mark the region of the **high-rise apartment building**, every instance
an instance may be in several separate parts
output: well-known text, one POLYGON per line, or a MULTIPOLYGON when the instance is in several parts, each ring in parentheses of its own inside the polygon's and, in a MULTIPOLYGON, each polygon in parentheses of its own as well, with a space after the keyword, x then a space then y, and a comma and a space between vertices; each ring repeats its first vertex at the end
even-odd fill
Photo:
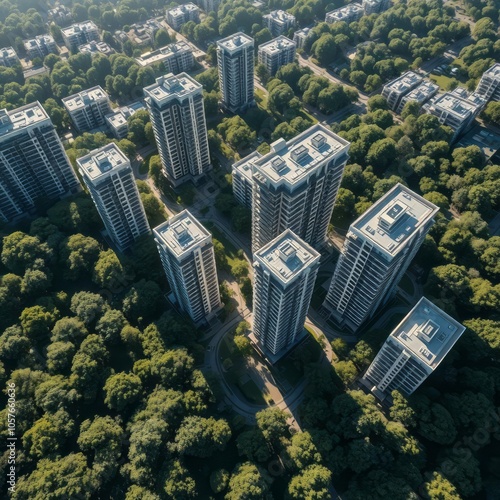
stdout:
POLYGON ((190 179, 196 181, 212 168, 210 160, 206 122, 203 101, 203 86, 184 72, 176 76, 169 74, 156 79, 156 83, 145 88, 146 104, 150 115, 154 133, 165 175, 173 185, 177 186, 190 179))
POLYGON ((217 44, 217 53, 219 80, 220 88, 222 95, 221 103, 225 109, 233 113, 242 112, 255 104, 254 95, 254 40, 250 37, 240 32, 218 41, 217 44))
POLYGON ((175 301, 182 310, 187 313, 196 324, 209 321, 222 306, 220 297, 212 235, 188 210, 185 210, 153 229, 155 239, 163 266, 175 301))
POLYGON ((271 152, 253 161, 253 182, 252 249, 254 253, 275 238, 285 230, 290 229, 307 243, 316 248, 325 242, 329 223, 346 162, 348 158, 349 143, 321 124, 316 124, 287 142, 282 138, 271 144, 271 152))
POLYGON ((0 219, 6 222, 11 221, 34 209, 38 201, 49 199, 53 200, 68 194, 75 193, 81 189, 80 184, 71 166, 62 144, 50 119, 40 103, 36 102, 10 111, 0 109, 0 219))
POLYGON ((476 93, 480 95, 486 101, 492 100, 495 101, 500 101, 500 63, 496 63, 491 67, 483 74, 479 83, 476 89, 476 93))
POLYGON ((62 99, 62 101, 76 129, 80 132, 88 131, 101 126, 105 124, 105 115, 112 112, 109 96, 99 85, 62 99))
POLYGON ((108 234, 121 252, 128 247, 140 236, 149 233, 150 229, 138 190, 130 162, 127 158, 113 142, 103 147, 92 151, 88 154, 77 159, 79 170, 103 222, 108 234))
POLYGON ((258 62, 266 67, 270 75, 273 77, 281 66, 294 62, 296 49, 296 44, 288 38, 284 36, 280 36, 266 43, 260 45, 258 49, 258 62))
POLYGON ((27 53, 30 59, 39 58, 43 60, 45 56, 51 53, 57 54, 58 50, 55 42, 52 36, 48 34, 36 36, 35 38, 24 41, 24 46, 27 53))
POLYGON ((434 221, 434 217, 439 208, 401 184, 397 184, 355 221, 351 224, 323 306, 324 312, 332 315, 340 323, 354 332, 380 308, 389 301, 396 287, 419 248, 434 221))
POLYGON ((92 21, 84 21, 86 22, 77 23, 61 30, 62 37, 67 48, 72 52, 76 52, 79 46, 94 41, 100 41, 97 25, 92 21))
POLYGON ((422 383, 439 365, 465 330, 464 326, 451 317, 423 296, 416 305, 393 331, 387 339, 371 364, 363 378, 366 384, 370 386, 374 394, 382 400, 395 389, 407 396, 411 395, 422 383))
POLYGON ((285 11, 281 10, 275 10, 263 16, 263 21, 274 37, 282 35, 295 26, 296 22, 296 18, 291 14, 285 11))
POLYGON ((264 156, 257 151, 255 151, 232 165, 232 181, 233 195, 240 204, 246 207, 250 210, 252 210, 253 181, 253 163, 257 160, 264 156))
POLYGON ((269 360, 273 362, 281 357, 304 336, 304 324, 309 307, 319 266, 320 254, 291 231, 286 230, 254 254, 253 334, 263 352, 268 355, 269 360))
POLYGON ((401 102, 402 98, 422 83, 423 79, 421 75, 411 71, 408 71, 399 77, 389 82, 383 87, 382 96, 386 98, 390 108, 395 111, 397 110, 401 102))

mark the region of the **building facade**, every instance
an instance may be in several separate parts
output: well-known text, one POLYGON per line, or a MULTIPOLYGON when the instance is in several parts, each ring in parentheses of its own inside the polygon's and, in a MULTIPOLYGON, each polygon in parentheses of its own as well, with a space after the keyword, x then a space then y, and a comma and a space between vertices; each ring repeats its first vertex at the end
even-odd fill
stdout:
POLYGON ((94 22, 90 21, 86 21, 81 23, 77 23, 61 30, 62 37, 67 48, 72 52, 76 52, 79 46, 94 41, 98 41, 100 40, 98 28, 94 22))
POLYGON ((233 113, 242 112, 248 108, 255 105, 254 94, 254 40, 250 37, 240 32, 218 41, 217 42, 217 53, 218 69, 220 89, 222 96, 221 104, 227 110, 233 113))
POLYGON ((320 254, 291 231, 287 230, 267 244, 254 254, 253 333, 258 345, 271 362, 280 358, 302 339, 305 333, 304 326, 312 295, 319 266, 320 254))
POLYGON ((253 174, 253 166, 254 162, 263 156, 257 151, 254 152, 232 165, 232 182, 233 194, 238 203, 246 207, 250 210, 252 210, 253 174))
POLYGON ((5 47, 0 49, 0 66, 11 67, 15 65, 20 64, 20 61, 13 47, 5 47))
POLYGON ((331 316, 341 324, 354 332, 380 308, 390 300, 398 284, 434 222, 434 217, 439 208, 401 184, 397 184, 373 205, 350 226, 323 307, 323 313, 331 316))
POLYGON ((207 130, 203 100, 203 86, 184 72, 177 76, 170 74, 157 78, 156 83, 145 88, 146 102, 163 167, 164 173, 169 181, 176 187, 190 179, 196 182, 208 171, 212 168, 209 152, 207 130))
POLYGON ((417 102, 422 106, 438 93, 439 89, 438 85, 426 80, 425 80, 412 90, 404 95, 399 101, 396 111, 399 115, 402 112, 407 102, 413 101, 417 102))
POLYGON ((212 236, 202 224, 188 211, 186 209, 155 228, 153 232, 165 273, 176 302, 181 309, 197 324, 210 321, 221 308, 221 303, 212 236))
POLYGON ((486 103, 484 99, 474 92, 470 94, 463 88, 458 88, 453 91, 443 94, 439 94, 425 104, 423 109, 427 112, 437 117, 440 123, 451 128, 454 134, 451 141, 456 141, 461 135, 467 131, 481 111, 486 103))
POLYGON ((296 48, 295 42, 284 36, 280 36, 266 43, 260 45, 258 49, 258 62, 266 67, 270 75, 273 77, 281 66, 294 62, 295 58, 296 48))
POLYGON ((72 168, 63 146, 49 117, 40 103, 36 102, 10 111, 0 109, 0 219, 7 223, 33 210, 38 202, 47 199, 54 200, 81 190, 80 184, 72 168))
POLYGON ((311 33, 311 28, 307 27, 302 29, 295 31, 293 39, 294 43, 295 42, 297 50, 298 49, 302 49, 304 46, 306 40, 309 36, 311 33))
POLYGON ((391 7, 391 0, 363 0, 362 5, 365 14, 368 15, 375 13, 379 13, 384 11, 391 7))
POLYGON ((133 171, 129 160, 113 142, 103 147, 92 151, 87 155, 77 159, 79 170, 84 182, 88 189, 109 236, 120 251, 126 250, 139 236, 150 233, 149 226, 136 183, 133 171))
POLYGON ((198 0, 198 4, 206 13, 215 12, 217 13, 221 2, 221 0, 198 0))
POLYGON ((476 93, 482 97, 486 101, 500 101, 500 63, 496 63, 491 67, 483 74, 479 83, 476 89, 476 93))
POLYGON ((296 18, 291 14, 285 11, 281 10, 275 10, 263 16, 263 21, 273 36, 273 37, 277 37, 286 33, 292 28, 296 25, 296 18))
POLYGON ((192 69, 194 65, 193 49, 189 44, 183 41, 179 41, 153 51, 142 54, 140 57, 136 59, 139 65, 146 66, 158 62, 162 62, 167 73, 173 73, 174 75, 188 71, 192 69))
POLYGON ((54 38, 50 35, 39 35, 32 39, 24 41, 24 46, 27 54, 30 59, 39 58, 43 60, 48 54, 52 53, 57 54, 58 50, 54 38))
POLYGON ((88 131, 106 124, 104 116, 112 112, 111 106, 108 94, 99 86, 96 86, 79 93, 62 99, 62 101, 76 129, 80 132, 88 131))
POLYGON ((364 15, 364 10, 361 4, 357 3, 351 3, 345 6, 334 10, 327 13, 325 17, 325 22, 330 24, 338 22, 345 22, 348 24, 352 22, 357 21, 364 15))
POLYGON ((139 110, 145 110, 145 108, 141 101, 116 109, 111 113, 105 116, 106 123, 115 138, 120 139, 126 138, 128 133, 128 119, 139 110))
POLYGON ((394 389, 407 396, 411 395, 422 383, 439 365, 465 330, 466 328, 423 296, 420 300, 389 336, 368 369, 363 378, 374 394, 381 399, 390 394, 394 389))
POLYGON ((383 87, 382 96, 386 98, 390 108, 395 111, 399 108, 402 98, 422 83, 423 77, 414 72, 408 71, 396 79, 389 82, 383 87))
POLYGON ((316 124, 289 141, 281 139, 271 144, 271 152, 253 161, 252 220, 252 249, 254 253, 275 238, 285 230, 290 229, 308 244, 317 248, 325 242, 328 228, 345 165, 348 159, 349 143, 321 124, 316 124))
POLYGON ((166 21, 174 30, 179 31, 182 25, 190 21, 197 23, 201 20, 199 19, 200 11, 199 7, 192 3, 187 3, 168 10, 166 12, 166 21))

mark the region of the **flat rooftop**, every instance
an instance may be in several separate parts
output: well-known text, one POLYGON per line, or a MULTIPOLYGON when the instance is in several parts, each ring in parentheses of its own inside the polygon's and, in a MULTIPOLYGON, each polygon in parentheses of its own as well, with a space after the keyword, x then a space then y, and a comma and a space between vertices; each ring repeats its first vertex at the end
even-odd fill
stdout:
POLYGON ((420 103, 436 94, 439 90, 439 86, 429 81, 424 81, 415 88, 408 93, 403 99, 410 100, 414 100, 420 103))
POLYGON ((390 335, 393 340, 400 344, 422 362, 434 369, 442 360, 460 337, 466 328, 423 296, 420 300, 390 335))
POLYGON ((407 92, 414 87, 420 83, 424 79, 419 74, 409 71, 399 77, 393 80, 385 85, 384 89, 389 89, 398 93, 403 94, 407 92))
POLYGON ((251 183, 253 175, 252 170, 253 172, 252 166, 255 162, 257 160, 263 156, 258 151, 254 151, 254 152, 235 163, 232 167, 233 172, 236 170, 243 176, 245 177, 247 181, 251 183))
POLYGON ((198 245, 201 241, 212 237, 211 233, 186 209, 178 214, 161 224, 153 229, 155 236, 161 243, 165 244, 170 251, 178 257, 189 252, 198 245))
POLYGON ((276 278, 284 284, 290 283, 306 269, 315 263, 320 260, 320 254, 296 235, 292 231, 288 229, 254 254, 254 261, 258 262, 272 274, 276 278))
POLYGON ((458 147, 465 147, 475 145, 479 147, 483 152, 486 158, 489 159, 497 153, 500 149, 500 134, 488 128, 483 127, 479 125, 475 125, 465 136, 463 136, 457 144, 458 147))
POLYGON ((174 98, 181 98, 194 92, 201 92, 203 88, 201 84, 185 73, 181 73, 176 76, 172 73, 156 78, 156 83, 144 88, 144 93, 158 103, 174 98))
POLYGON ((496 63, 486 71, 483 75, 483 76, 487 75, 493 77, 500 78, 500 63, 496 63))
POLYGON ((97 30, 97 27, 94 22, 90 21, 84 21, 86 22, 76 23, 71 25, 71 26, 61 29, 62 34, 67 37, 71 36, 82 31, 88 31, 97 30))
POLYGON ((477 112, 482 103, 478 104, 468 99, 461 97, 456 93, 447 92, 447 93, 437 96, 433 101, 431 107, 435 108, 439 108, 460 118, 464 119, 477 112))
POLYGON ((287 142, 283 138, 271 143, 271 151, 255 161, 257 171, 255 175, 261 175, 275 185, 285 183, 291 186, 299 184, 309 175, 332 158, 348 151, 350 143, 343 139, 321 124, 316 124, 287 142))
POLYGON ((44 109, 39 102, 35 102, 10 111, 4 109, 0 109, 0 138, 6 137, 12 132, 25 128, 31 125, 35 125, 46 121, 50 122, 50 119, 44 109))
POLYGON ((82 157, 77 159, 77 164, 84 175, 91 180, 95 181, 104 176, 113 170, 130 164, 128 159, 118 147, 115 143, 111 143, 103 147, 92 151, 88 154, 82 157))
POLYGON ((199 7, 192 3, 187 3, 167 10, 167 14, 175 17, 183 15, 188 12, 191 11, 196 11, 200 10, 199 7))
POLYGON ((364 10, 361 4, 356 3, 352 3, 345 6, 326 13, 326 18, 332 17, 338 20, 343 20, 343 19, 352 15, 358 15, 364 13, 364 10))
POLYGON ((264 43, 259 46, 259 51, 264 51, 270 53, 278 53, 285 49, 294 48, 297 44, 285 36, 282 35, 273 39, 268 42, 264 43))
POLYGON ((127 119, 131 116, 137 111, 142 109, 146 109, 141 102, 137 102, 127 106, 125 106, 118 109, 113 113, 107 114, 105 117, 107 121, 115 127, 118 128, 127 124, 127 119))
POLYGON ((398 183, 372 206, 351 225, 350 229, 372 242, 375 246, 392 256, 396 255, 405 245, 409 237, 424 224, 433 218, 438 211, 438 207, 412 191, 408 188, 398 183))
POLYGON ((153 51, 144 53, 139 57, 136 60, 140 65, 144 66, 155 63, 155 62, 162 61, 170 57, 173 57, 175 54, 188 51, 192 51, 191 46, 187 43, 183 41, 179 41, 168 45, 153 51))
POLYGON ((101 53, 106 54, 114 52, 112 48, 106 43, 101 41, 99 42, 95 41, 91 41, 91 42, 78 46, 78 51, 83 53, 87 52, 94 53, 101 53))
POLYGON ((0 48, 0 55, 3 57, 10 57, 14 56, 17 57, 17 53, 16 52, 12 46, 8 47, 0 48))
POLYGON ((86 90, 62 99, 63 104, 70 112, 85 108, 91 101, 99 101, 103 99, 108 99, 108 94, 100 86, 96 86, 86 90))
POLYGON ((311 30, 311 28, 309 27, 308 27, 295 31, 294 36, 297 35, 300 37, 306 37, 310 34, 311 30))
POLYGON ((295 21, 295 16, 283 10, 275 10, 264 16, 264 18, 271 18, 277 21, 295 21))
POLYGON ((230 36, 217 41, 217 46, 223 49, 231 52, 239 50, 246 47, 254 47, 254 40, 250 37, 242 32, 238 32, 230 36))

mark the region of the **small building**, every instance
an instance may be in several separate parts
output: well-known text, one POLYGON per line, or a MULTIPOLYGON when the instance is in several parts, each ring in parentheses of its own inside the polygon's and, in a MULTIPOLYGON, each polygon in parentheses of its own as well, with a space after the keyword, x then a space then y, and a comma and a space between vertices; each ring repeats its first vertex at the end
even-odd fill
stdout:
POLYGON ((153 51, 144 53, 140 57, 136 59, 137 63, 141 66, 147 66, 159 62, 163 63, 164 66, 167 73, 177 74, 191 70, 194 65, 193 47, 185 41, 179 41, 153 51))
POLYGON ((452 141, 456 141, 461 135, 467 131, 481 111, 486 102, 483 98, 474 92, 470 94, 463 88, 457 88, 452 92, 448 92, 444 94, 440 94, 424 105, 424 110, 438 118, 441 124, 448 126, 452 129, 454 133, 452 141))
POLYGON ((363 0, 362 5, 365 14, 368 15, 376 13, 380 13, 388 9, 391 5, 391 0, 363 0))
POLYGON ((470 131, 460 138, 456 145, 458 147, 466 147, 474 145, 479 147, 482 151, 487 161, 492 160, 500 160, 499 150, 500 152, 500 134, 488 128, 476 124, 472 126, 470 131))
POLYGON ((52 53, 57 54, 58 50, 55 42, 53 36, 45 34, 47 35, 39 35, 32 39, 24 41, 24 46, 29 58, 32 59, 39 58, 43 60, 48 54, 52 53))
POLYGON ((20 64, 20 61, 13 47, 5 47, 0 49, 0 66, 11 67, 15 65, 20 64))
POLYGON ((132 42, 139 46, 150 45, 154 45, 156 33, 163 27, 160 22, 153 18, 152 18, 144 22, 139 23, 135 23, 130 26, 131 29, 128 36, 132 42))
POLYGON ((83 53, 89 53, 92 57, 98 54, 102 54, 108 56, 109 56, 115 52, 107 43, 100 41, 91 41, 91 42, 78 46, 78 52, 83 53))
POLYGON ((67 6, 63 5, 59 5, 56 7, 48 10, 48 20, 54 22, 60 26, 64 26, 70 23, 73 19, 72 12, 67 6))
POLYGON ((142 102, 137 102, 127 106, 125 106, 117 109, 112 113, 106 115, 105 120, 114 137, 118 139, 126 138, 128 133, 128 119, 139 110, 144 110, 146 109, 142 102))
POLYGON ((412 90, 401 98, 398 106, 396 112, 400 115, 406 103, 410 101, 416 101, 422 106, 430 99, 436 95, 439 90, 439 86, 429 81, 425 80, 412 90))
POLYGON ((310 27, 307 27, 302 29, 295 31, 293 39, 296 45, 296 48, 299 49, 303 48, 304 46, 305 41, 310 34, 311 34, 312 30, 310 27))
POLYGON ((496 63, 491 67, 483 74, 479 83, 476 89, 476 93, 480 95, 485 101, 500 101, 500 63, 496 63))
POLYGON ((76 129, 80 132, 89 131, 100 126, 105 125, 105 116, 112 112, 109 96, 99 85, 62 99, 62 101, 76 129))
POLYGON ((275 10, 263 16, 263 21, 274 37, 282 35, 288 32, 292 28, 296 25, 296 18, 291 14, 285 11, 281 10, 275 10))
POLYGON ((67 48, 72 52, 76 52, 79 46, 94 41, 98 41, 100 40, 98 28, 94 22, 90 21, 86 21, 81 23, 77 23, 61 30, 62 37, 67 48))
POLYGON ((295 59, 296 47, 295 43, 285 36, 280 36, 259 46, 258 51, 258 62, 266 67, 270 75, 273 77, 281 66, 294 62, 295 59))
POLYGON ((325 22, 330 24, 343 21, 348 24, 352 22, 357 21, 364 15, 364 10, 361 4, 357 3, 352 3, 342 7, 334 10, 327 13, 325 17, 325 22))
POLYGON ((394 111, 397 110, 403 97, 422 83, 423 77, 415 72, 409 71, 399 77, 389 82, 383 87, 382 96, 386 98, 390 108, 394 111))
POLYGON ((397 390, 406 396, 410 396, 437 368, 464 332, 466 328, 423 296, 410 312, 392 332, 385 342, 363 377, 373 394, 380 399, 387 397, 392 391, 397 390))
POLYGON ((200 8, 193 3, 187 3, 168 10, 166 12, 166 21, 174 30, 179 31, 182 25, 190 21, 197 23, 199 23, 200 19, 200 8))

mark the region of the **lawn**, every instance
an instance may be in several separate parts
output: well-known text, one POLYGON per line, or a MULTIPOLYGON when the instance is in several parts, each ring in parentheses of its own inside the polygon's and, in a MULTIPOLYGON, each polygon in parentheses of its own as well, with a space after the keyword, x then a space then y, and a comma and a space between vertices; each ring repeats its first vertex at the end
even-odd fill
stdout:
POLYGON ((259 405, 264 405, 268 404, 262 393, 254 382, 250 378, 243 384, 238 383, 237 386, 243 394, 247 400, 248 400, 252 403, 259 405))

